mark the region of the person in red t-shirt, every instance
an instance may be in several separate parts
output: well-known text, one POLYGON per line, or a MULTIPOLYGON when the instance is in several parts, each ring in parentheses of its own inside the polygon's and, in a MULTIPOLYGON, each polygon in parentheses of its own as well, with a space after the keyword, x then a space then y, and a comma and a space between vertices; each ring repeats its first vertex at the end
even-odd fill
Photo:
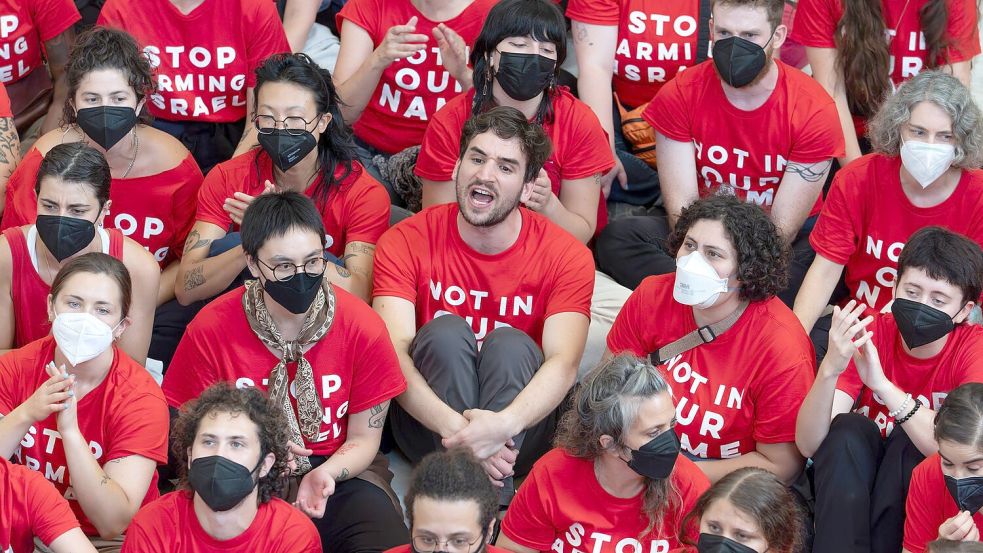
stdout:
POLYGON ((941 225, 983 244, 983 171, 978 169, 983 162, 983 113, 974 102, 968 89, 952 76, 936 71, 925 71, 904 84, 884 104, 869 126, 874 152, 838 171, 810 240, 817 253, 794 303, 794 310, 806 330, 810 332, 820 361, 826 350, 831 316, 820 316, 828 303, 839 303, 837 289, 843 276, 849 296, 869 306, 871 310, 885 312, 890 309, 891 289, 895 284, 898 255, 913 232, 927 225, 941 225))
POLYGON ((84 531, 101 551, 118 551, 122 534, 141 505, 158 497, 156 464, 166 463, 168 416, 163 394, 148 372, 114 344, 131 326, 131 276, 123 263, 104 253, 89 253, 72 260, 57 273, 48 298, 48 312, 53 320, 51 337, 45 337, 0 358, 0 457, 9 458, 41 473, 67 498, 84 531))
POLYGON ((132 34, 142 46, 156 72, 157 86, 147 106, 154 118, 153 125, 177 138, 189 148, 203 173, 207 174, 214 165, 246 151, 256 144, 256 133, 244 122, 253 120, 255 71, 267 57, 277 53, 290 53, 290 48, 274 2, 267 0, 157 0, 135 3, 130 0, 106 0, 97 24, 122 29, 132 34))
POLYGON ((51 327, 46 305, 51 286, 58 272, 72 259, 89 252, 100 251, 121 260, 133 278, 131 321, 128 332, 120 339, 120 347, 140 364, 146 360, 154 318, 154 308, 158 290, 159 268, 151 255, 138 244, 115 229, 104 229, 103 224, 110 209, 110 167, 100 152, 80 141, 54 146, 40 164, 34 190, 37 214, 33 223, 4 230, 0 240, 0 351, 20 347, 47 335, 51 327))
POLYGON ((273 402, 287 415, 292 452, 301 455, 295 475, 299 485, 295 505, 314 519, 323 543, 340 552, 381 551, 408 541, 384 457, 378 452, 390 400, 407 388, 383 322, 366 303, 322 278, 330 262, 325 257, 325 230, 314 202, 302 193, 288 192, 263 194, 251 202, 242 219, 242 244, 253 279, 209 303, 191 323, 176 352, 162 385, 170 407, 178 408, 218 381, 234 382, 238 387, 255 386, 268 391, 273 402))
POLYGON ((983 449, 983 382, 974 382, 962 385, 951 392, 936 415, 934 436, 938 443, 938 453, 925 460, 914 469, 907 498, 903 548, 904 553, 923 553, 927 543, 937 538, 962 542, 980 542, 983 523, 983 449))
POLYGON ((864 317, 866 305, 855 300, 834 309, 830 334, 830 348, 819 369, 818 377, 798 413, 796 442, 801 452, 813 460, 816 503, 815 514, 817 532, 813 549, 816 553, 861 551, 894 552, 900 550, 904 511, 902 506, 909 476, 916 465, 939 449, 932 429, 933 417, 950 391, 964 383, 983 380, 983 330, 977 325, 964 324, 983 290, 983 250, 974 241, 936 226, 916 231, 900 254, 897 285, 890 313, 864 317), (855 490, 845 497, 843 489, 855 490))
POLYGON ((813 381, 814 357, 810 342, 790 310, 774 296, 787 282, 787 250, 773 223, 761 208, 725 194, 699 200, 683 211, 668 242, 669 250, 675 253, 678 267, 674 275, 649 276, 629 297, 608 335, 608 354, 628 351, 640 356, 653 355, 672 386, 677 405, 677 429, 683 449, 714 482, 741 466, 756 466, 771 471, 787 483, 795 480, 803 468, 803 459, 795 445, 795 414, 813 381), (688 349, 664 348, 687 336, 696 339, 696 345, 688 349))
POLYGON ((866 118, 873 116, 896 86, 925 69, 939 68, 955 76, 966 86, 970 85, 970 62, 981 51, 978 27, 979 12, 976 0, 881 0, 852 3, 841 0, 802 0, 798 3, 792 38, 804 45, 813 76, 834 99, 846 142, 846 153, 840 160, 842 167, 870 150, 864 139, 866 118))
POLYGON ((180 476, 180 488, 141 508, 128 528, 122 553, 322 553, 322 545, 316 529, 309 518, 279 497, 283 490, 282 474, 288 470, 288 425, 282 410, 254 388, 238 388, 228 383, 218 383, 208 388, 197 398, 187 403, 174 424, 172 446, 180 476))
POLYGON ((330 74, 303 54, 271 56, 257 71, 255 120, 261 147, 219 164, 206 178, 199 194, 196 220, 187 239, 187 250, 175 288, 178 300, 185 304, 211 298, 228 288, 246 267, 246 258, 241 247, 238 229, 244 210, 257 195, 273 190, 294 190, 313 198, 318 205, 326 232, 326 253, 334 262, 325 275, 328 280, 368 302, 371 296, 372 268, 376 241, 389 226, 390 206, 385 189, 357 162, 350 134, 342 123, 339 100, 330 74))
POLYGON ((507 551, 489 543, 494 534, 498 511, 498 495, 478 460, 467 449, 458 448, 448 451, 430 453, 414 468, 408 490, 404 500, 410 525, 411 543, 390 549, 384 553, 432 553, 436 551, 450 553, 507 553, 507 551))
POLYGON ((435 115, 425 134, 415 169, 423 184, 423 207, 455 202, 455 188, 452 176, 460 149, 461 130, 469 117, 479 114, 496 105, 507 105, 519 109, 529 120, 541 124, 554 145, 552 155, 536 178, 531 197, 523 202, 526 207, 541 214, 586 243, 607 223, 606 206, 600 199, 600 177, 615 165, 603 131, 590 108, 578 100, 565 88, 556 85, 558 72, 566 54, 566 28, 563 16, 556 4, 547 0, 502 0, 491 10, 471 53, 471 61, 475 69, 475 86, 469 91, 453 99, 435 115))
POLYGON ((0 83, 0 215, 3 210, 3 193, 8 185, 9 179, 20 161, 20 144, 12 113, 10 100, 4 85, 0 83))
POLYGON ((0 551, 7 553, 33 553, 35 549, 35 536, 54 553, 96 553, 94 549, 82 531, 68 503, 58 492, 39 472, 12 463, 0 456, 0 551))
POLYGON ((33 141, 38 135, 56 128, 59 124, 63 102, 69 97, 65 68, 75 37, 73 25, 82 18, 72 0, 3 0, 0 7, 0 48, 4 61, 0 68, 0 82, 7 86, 12 101, 17 130, 25 141, 33 141))
POLYGON ((555 411, 574 383, 586 338, 594 272, 590 251, 574 237, 542 216, 519 205, 533 193, 536 178, 550 153, 550 142, 543 129, 514 108, 500 106, 473 117, 464 126, 455 174, 456 203, 431 207, 391 228, 380 240, 376 258, 373 306, 387 325, 409 385, 392 415, 395 442, 412 463, 443 447, 466 446, 481 460, 490 476, 503 488, 503 505, 510 499, 514 469, 521 473, 547 448, 555 422, 555 411), (516 469, 516 449, 521 458, 516 469))
POLYGON ((402 205, 403 201, 380 172, 372 158, 380 155, 385 158, 421 143, 429 121, 445 103, 472 86, 472 72, 468 64, 468 50, 472 47, 486 17, 496 0, 450 0, 436 4, 415 0, 349 0, 336 16, 341 42, 337 63, 333 73, 342 102, 344 120, 353 125, 361 163, 387 186, 393 204, 402 205))
POLYGON ((699 539, 696 543, 686 537, 681 540, 688 546, 673 551, 673 553, 797 553, 804 550, 806 534, 803 513, 795 496, 773 473, 754 467, 746 467, 730 473, 716 483, 702 495, 684 520, 684 527, 697 520, 700 532, 699 539))
POLYGON ((600 268, 631 289, 648 275, 672 273, 675 261, 664 249, 665 240, 684 206, 713 193, 727 193, 763 207, 770 215, 783 239, 793 247, 789 284, 778 296, 790 306, 814 254, 807 240, 821 206, 820 194, 833 157, 842 155, 843 143, 832 98, 806 74, 772 58, 786 38, 786 27, 781 24, 783 0, 769 0, 765 3, 748 0, 715 0, 712 19, 713 59, 683 72, 662 88, 642 115, 655 129, 660 180, 667 217, 630 217, 616 222, 599 238, 597 248, 600 268))
POLYGON ((555 448, 536 463, 507 511, 497 545, 516 553, 589 551, 607 553, 631 549, 653 553, 665 553, 680 545, 680 536, 695 538, 695 525, 683 523, 683 516, 692 509, 700 495, 710 487, 707 478, 689 459, 679 456, 680 443, 673 429, 676 419, 670 387, 659 371, 647 361, 630 355, 619 355, 600 364, 583 378, 570 409, 559 423, 555 448))

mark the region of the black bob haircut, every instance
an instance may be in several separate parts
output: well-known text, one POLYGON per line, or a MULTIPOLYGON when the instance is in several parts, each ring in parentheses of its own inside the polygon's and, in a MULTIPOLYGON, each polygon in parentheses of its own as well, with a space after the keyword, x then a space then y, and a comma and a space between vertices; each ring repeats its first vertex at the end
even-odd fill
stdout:
POLYGON ((322 249, 325 245, 325 230, 321 216, 312 200, 303 194, 289 191, 261 195, 254 199, 245 212, 240 229, 243 250, 249 257, 257 258, 259 249, 271 238, 282 236, 294 228, 310 231, 317 234, 321 242, 322 249))
POLYGON ((967 237, 938 226, 929 226, 918 230, 908 239, 898 259, 898 281, 908 268, 918 268, 923 270, 933 279, 945 281, 959 288, 963 294, 962 305, 970 301, 977 302, 983 289, 983 251, 977 243, 967 237))

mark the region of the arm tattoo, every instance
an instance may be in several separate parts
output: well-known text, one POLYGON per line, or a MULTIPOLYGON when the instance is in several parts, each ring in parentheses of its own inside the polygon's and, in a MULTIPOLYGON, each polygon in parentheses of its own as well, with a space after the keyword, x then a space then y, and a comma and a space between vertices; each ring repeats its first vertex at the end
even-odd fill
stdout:
POLYGON ((0 174, 0 178, 5 180, 11 176, 18 160, 20 147, 18 137, 13 122, 13 118, 0 118, 0 163, 8 164, 8 169, 0 174))
POLYGON ((206 246, 211 243, 211 240, 205 239, 201 239, 198 231, 192 230, 189 234, 185 244, 185 250, 186 252, 206 246))
POLYGON ((793 162, 789 162, 786 167, 786 173, 790 172, 798 175, 807 182, 813 183, 825 179, 825 178, 833 160, 826 160, 810 164, 802 164, 793 162))
POLYGON ((587 30, 586 25, 582 24, 574 23, 575 31, 575 42, 585 43, 586 42, 588 46, 593 46, 593 42, 590 41, 587 30))
POLYGON ((336 483, 338 481, 343 481, 349 479, 350 475, 349 470, 346 468, 342 468, 341 472, 336 479, 336 483))
POLYGON ((342 445, 332 456, 346 453, 358 447, 358 444, 353 442, 349 442, 342 445))
POLYGON ((370 417, 368 423, 369 428, 374 428, 381 429, 385 423, 386 411, 383 404, 379 404, 370 408, 370 417))
POLYGON ((203 274, 203 266, 198 266, 192 268, 185 276, 184 288, 187 292, 203 284, 206 280, 203 274))
POLYGON ((600 173, 595 173, 593 176, 594 182, 596 187, 597 186, 600 190, 601 186, 601 182, 602 174, 600 173))
POLYGON ((101 480, 100 485, 106 485, 107 483, 111 481, 111 477, 106 474, 105 473, 101 480))
POLYGON ((354 248, 356 253, 364 254, 369 255, 374 255, 376 247, 375 245, 367 244, 357 244, 354 248))
POLYGON ((351 271, 346 268, 345 265, 348 259, 354 257, 354 254, 345 254, 340 260, 341 264, 335 264, 336 272, 337 270, 338 275, 344 278, 351 278, 351 271))

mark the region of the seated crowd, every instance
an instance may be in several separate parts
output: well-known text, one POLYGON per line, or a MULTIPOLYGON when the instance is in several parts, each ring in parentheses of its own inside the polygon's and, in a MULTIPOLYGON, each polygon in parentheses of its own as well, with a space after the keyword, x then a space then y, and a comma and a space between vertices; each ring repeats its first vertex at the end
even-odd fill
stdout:
POLYGON ((981 52, 975 0, 569 0, 79 0, 8 0, 0 15, 0 128, 0 553, 547 553, 982 553, 983 516, 983 113, 969 90, 970 61, 981 52))

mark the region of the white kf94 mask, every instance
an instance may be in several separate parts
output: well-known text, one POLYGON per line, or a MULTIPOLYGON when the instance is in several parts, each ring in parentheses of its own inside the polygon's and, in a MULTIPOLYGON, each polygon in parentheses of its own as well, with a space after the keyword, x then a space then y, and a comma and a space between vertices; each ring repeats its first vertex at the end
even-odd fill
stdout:
POLYGON ((113 341, 113 333, 116 327, 112 327, 89 313, 64 313, 56 315, 52 328, 52 334, 58 347, 72 365, 76 366, 96 357, 108 349, 113 341))
POLYGON ((955 157, 955 146, 948 144, 935 144, 913 141, 904 141, 900 149, 900 154, 904 167, 921 186, 925 189, 949 169, 955 157))

